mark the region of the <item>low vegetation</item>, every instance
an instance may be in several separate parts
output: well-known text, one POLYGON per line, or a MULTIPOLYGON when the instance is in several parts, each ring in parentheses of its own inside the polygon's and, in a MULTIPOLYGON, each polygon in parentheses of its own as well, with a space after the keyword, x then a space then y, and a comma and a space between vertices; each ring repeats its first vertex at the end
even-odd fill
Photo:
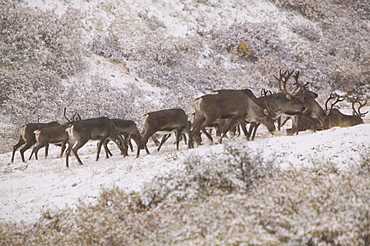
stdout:
POLYGON ((248 145, 230 141, 225 147, 223 154, 216 158, 212 154, 200 156, 193 156, 183 164, 183 170, 169 173, 165 176, 157 177, 145 184, 141 192, 126 193, 117 187, 102 190, 97 203, 91 204, 81 201, 76 208, 68 208, 58 211, 47 211, 37 222, 30 224, 26 222, 22 224, 1 223, 0 240, 3 245, 76 245, 197 245, 370 245, 370 205, 369 150, 358 163, 354 164, 350 170, 342 170, 333 163, 318 163, 309 168, 290 168, 282 170, 275 163, 262 160, 258 154, 248 153, 248 145))

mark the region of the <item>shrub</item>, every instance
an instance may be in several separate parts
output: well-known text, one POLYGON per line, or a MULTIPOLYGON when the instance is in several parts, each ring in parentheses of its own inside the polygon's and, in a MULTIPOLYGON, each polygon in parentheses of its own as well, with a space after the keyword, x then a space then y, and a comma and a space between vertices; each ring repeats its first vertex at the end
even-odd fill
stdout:
POLYGON ((265 180, 273 175, 274 169, 273 163, 266 162, 256 153, 252 153, 250 149, 244 144, 238 142, 238 146, 233 144, 229 144, 225 145, 225 152, 221 155, 215 155, 211 153, 205 156, 189 156, 185 162, 183 171, 170 173, 165 176, 157 177, 149 183, 144 185, 141 196, 143 206, 151 207, 156 206, 168 199, 175 202, 192 199, 204 199, 211 196, 227 194, 244 194, 255 188, 265 180))
POLYGON ((76 40, 82 40, 83 26, 81 20, 82 16, 80 12, 70 8, 65 14, 60 17, 51 11, 43 11, 25 7, 21 4, 7 4, 7 0, 0 3, 0 16, 2 16, 0 23, 2 28, 0 36, 1 52, 2 54, 0 62, 2 68, 17 70, 27 68, 41 68, 41 70, 50 70, 56 73, 62 78, 70 76, 84 69, 85 67, 82 57, 84 51, 83 44, 76 40))
POLYGON ((315 0, 304 0, 306 1, 300 0, 272 0, 273 4, 274 3, 279 7, 284 8, 290 10, 297 11, 304 16, 310 19, 318 20, 322 19, 326 17, 331 13, 329 5, 327 1, 315 0))
POLYGON ((279 170, 258 160, 260 155, 252 155, 241 150, 248 150, 237 142, 229 141, 224 153, 220 154, 217 159, 212 154, 190 157, 181 169, 175 169, 163 177, 156 177, 152 182, 148 182, 140 193, 136 192, 128 194, 117 187, 110 189, 103 189, 96 203, 90 204, 80 201, 75 208, 66 208, 59 211, 46 211, 39 221, 30 225, 26 223, 21 224, 1 223, 0 240, 4 245, 14 245, 25 244, 29 245, 50 244, 70 245, 77 244, 121 245, 125 244, 136 245, 148 244, 153 245, 225 245, 240 244, 269 245, 368 245, 370 241, 370 217, 369 194, 370 179, 367 173, 358 172, 363 162, 367 162, 367 155, 359 162, 360 166, 351 170, 327 168, 328 163, 316 163, 313 167, 279 170), (248 176, 249 182, 244 182, 248 176))

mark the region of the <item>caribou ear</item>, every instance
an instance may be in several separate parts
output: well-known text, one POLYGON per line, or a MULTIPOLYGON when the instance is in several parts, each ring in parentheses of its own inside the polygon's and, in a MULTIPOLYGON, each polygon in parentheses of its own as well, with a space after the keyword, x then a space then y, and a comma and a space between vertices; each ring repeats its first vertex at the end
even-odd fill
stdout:
POLYGON ((263 111, 266 116, 270 115, 269 114, 268 110, 266 109, 263 110, 263 111))
POLYGON ((286 98, 291 101, 292 99, 293 98, 289 95, 286 95, 286 98))

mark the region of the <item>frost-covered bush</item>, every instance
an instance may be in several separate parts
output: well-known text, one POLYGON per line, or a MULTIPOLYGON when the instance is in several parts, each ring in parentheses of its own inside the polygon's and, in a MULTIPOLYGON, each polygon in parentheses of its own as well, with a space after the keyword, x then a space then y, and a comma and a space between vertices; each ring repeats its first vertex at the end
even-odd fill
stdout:
POLYGON ((7 90, 2 103, 2 112, 5 116, 9 115, 11 122, 15 124, 21 124, 42 121, 50 121, 54 120, 63 109, 61 103, 59 95, 63 89, 60 79, 56 74, 52 72, 33 69, 34 70, 23 69, 22 71, 4 70, 0 70, 0 83, 2 88, 7 90))
POLYGON ((359 175, 365 175, 369 176, 370 174, 370 147, 368 147, 365 151, 361 153, 361 159, 359 163, 358 162, 356 167, 354 167, 354 171, 355 173, 357 169, 359 175))
POLYGON ((284 8, 291 10, 296 11, 310 19, 314 19, 318 20, 327 17, 330 12, 330 8, 328 3, 327 2, 329 1, 315 0, 303 0, 305 1, 299 0, 270 0, 278 6, 284 8))
MULTIPOLYGON (((1 87, 0 96, 1 122, 12 126, 4 132, 4 138, 11 140, 15 139, 18 127, 23 124, 31 122, 43 122, 55 120, 60 120, 59 116, 62 116, 63 104, 62 96, 64 89, 61 79, 72 77, 87 68, 83 57, 86 53, 83 40, 83 25, 81 21, 83 15, 77 10, 70 8, 63 15, 59 16, 53 11, 42 11, 38 9, 26 7, 23 1, 12 2, 8 1, 0 1, 0 83, 1 87)), ((3 147, 9 149, 8 145, 3 147)))
POLYGON ((183 175, 190 173, 194 176, 188 186, 180 181, 180 176, 175 180, 165 179, 155 179, 151 189, 147 189, 142 193, 127 194, 118 188, 104 189, 95 204, 88 204, 82 201, 73 208, 66 208, 60 211, 48 211, 35 223, 14 224, 1 222, 0 231, 0 241, 5 245, 77 245, 93 244, 105 245, 250 245, 370 245, 370 206, 368 202, 370 198, 370 179, 368 175, 355 171, 331 170, 325 167, 327 163, 323 162, 321 172, 318 165, 313 170, 307 169, 274 170, 274 174, 246 192, 241 173, 236 162, 230 161, 218 170, 200 166, 198 157, 183 175), (143 203, 144 192, 153 198, 157 195, 157 205, 149 206, 143 203), (194 199, 195 190, 206 199, 194 199), (153 189, 158 189, 156 194, 153 189))
POLYGON ((337 4, 347 6, 347 7, 355 10, 360 18, 365 20, 369 20, 370 18, 370 2, 365 0, 334 0, 333 2, 337 4))
POLYGON ((272 234, 279 235, 280 241, 292 245, 300 244, 303 245, 336 244, 345 245, 367 245, 369 242, 369 214, 370 208, 368 203, 369 197, 369 192, 366 184, 370 181, 368 177, 354 175, 351 173, 341 173, 334 175, 331 173, 324 173, 321 175, 313 175, 309 172, 302 171, 296 172, 296 171, 284 173, 279 179, 269 183, 266 183, 253 192, 251 203, 254 200, 257 205, 254 212, 260 209, 264 211, 259 218, 259 223, 264 229, 272 234), (269 197, 264 196, 265 192, 269 194, 269 197))
POLYGON ((316 26, 304 23, 297 23, 296 25, 292 27, 293 32, 294 32, 306 38, 311 41, 316 42, 320 41, 320 40, 322 37, 320 30, 318 30, 316 26))
POLYGON ((85 67, 82 57, 84 53, 84 45, 82 41, 83 26, 81 20, 83 16, 80 12, 74 9, 68 9, 66 13, 60 17, 52 11, 43 11, 25 7, 22 3, 11 4, 7 1, 1 1, 0 6, 0 24, 1 28, 0 37, 0 47, 1 59, 0 65, 2 69, 13 69, 38 68, 42 70, 49 70, 55 72, 61 77, 65 77, 70 76, 84 69, 85 67))
POLYGON ((117 38, 111 37, 107 37, 95 36, 93 39, 91 47, 91 51, 95 54, 109 59, 113 62, 116 62, 124 64, 126 59, 124 54, 121 49, 122 49, 118 39, 117 38))
POLYGON ((193 199, 203 199, 212 196, 225 194, 238 193, 244 194, 255 188, 266 179, 274 175, 274 170, 273 163, 265 162, 257 153, 253 153, 245 144, 227 144, 223 155, 214 155, 211 153, 205 156, 190 156, 184 163, 183 170, 169 173, 164 176, 157 177, 145 185, 141 195, 141 199, 144 206, 150 207, 155 206, 167 200, 179 201, 193 199))

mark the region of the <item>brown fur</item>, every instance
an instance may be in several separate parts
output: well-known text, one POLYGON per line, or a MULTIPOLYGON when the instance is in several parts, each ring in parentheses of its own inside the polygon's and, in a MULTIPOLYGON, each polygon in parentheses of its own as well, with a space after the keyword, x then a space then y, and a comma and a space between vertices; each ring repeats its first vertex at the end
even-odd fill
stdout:
POLYGON ((184 111, 184 110, 176 108, 177 109, 169 109, 163 110, 147 113, 144 117, 144 131, 141 138, 140 143, 140 147, 137 151, 137 158, 140 154, 140 149, 145 148, 148 155, 150 153, 147 147, 148 140, 155 132, 162 131, 168 132, 175 131, 176 135, 176 148, 179 149, 179 143, 181 134, 188 126, 188 121, 187 116, 184 111))
POLYGON ((83 164, 78 155, 77 151, 83 146, 90 140, 99 140, 96 161, 99 159, 99 155, 102 146, 106 139, 114 141, 124 154, 126 157, 127 153, 127 149, 126 145, 117 128, 111 120, 106 117, 99 117, 101 118, 96 118, 77 121, 70 124, 67 130, 69 137, 68 147, 66 157, 66 166, 69 167, 69 157, 71 150, 76 157, 76 158, 81 165, 83 164))
POLYGON ((13 146, 13 149, 11 161, 13 164, 16 150, 23 145, 27 144, 22 148, 20 150, 21 157, 23 162, 25 162, 24 153, 26 150, 33 146, 36 142, 35 136, 34 133, 35 130, 50 127, 57 126, 61 125, 58 122, 54 121, 53 122, 47 123, 30 123, 21 127, 20 130, 20 136, 19 140, 17 144, 13 146))

